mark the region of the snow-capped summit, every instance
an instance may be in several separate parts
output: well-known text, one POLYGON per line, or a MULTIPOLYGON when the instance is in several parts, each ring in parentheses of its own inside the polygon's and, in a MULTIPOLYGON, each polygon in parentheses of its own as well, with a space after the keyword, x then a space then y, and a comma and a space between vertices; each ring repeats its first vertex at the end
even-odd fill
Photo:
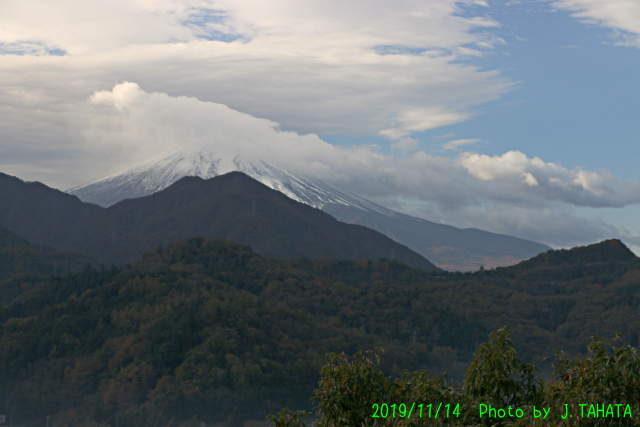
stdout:
POLYGON ((238 154, 224 155, 205 149, 189 151, 179 151, 150 160, 121 173, 106 177, 95 182, 71 189, 67 192, 76 195, 82 200, 107 207, 125 199, 142 197, 163 190, 185 176, 196 176, 207 179, 233 171, 240 171, 297 201, 320 209, 343 222, 361 225, 376 230, 422 255, 442 268, 456 270, 473 270, 483 266, 488 268, 511 265, 551 248, 544 245, 512 237, 475 229, 459 229, 448 225, 438 224, 387 209, 348 192, 338 190, 314 178, 286 170, 276 164, 250 158, 238 154))
POLYGON ((249 160, 237 155, 231 158, 224 158, 213 152, 202 149, 193 151, 179 151, 147 161, 123 172, 106 177, 94 182, 70 189, 68 193, 78 196, 81 200, 107 207, 121 200, 145 196, 164 189, 185 176, 196 176, 207 179, 233 171, 241 171, 271 188, 280 192, 297 201, 320 209, 327 204, 344 205, 392 216, 396 213, 350 193, 340 191, 316 179, 287 171, 277 165, 259 160, 249 160))

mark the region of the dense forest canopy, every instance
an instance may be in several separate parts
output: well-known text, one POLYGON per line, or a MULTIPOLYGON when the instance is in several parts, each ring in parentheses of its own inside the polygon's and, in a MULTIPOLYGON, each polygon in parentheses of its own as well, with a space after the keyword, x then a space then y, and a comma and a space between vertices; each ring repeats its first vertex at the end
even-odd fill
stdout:
MULTIPOLYGON (((535 381, 552 378, 553 365, 542 361, 556 348, 564 351, 564 370, 578 369, 575 357, 589 357, 588 346, 594 333, 607 338, 621 331, 626 342, 638 346, 640 271, 637 259, 618 240, 569 251, 551 251, 517 266, 469 274, 428 272, 392 260, 362 261, 292 259, 281 260, 262 257, 247 247, 223 240, 192 238, 146 252, 139 262, 121 267, 97 268, 88 265, 78 273, 44 277, 22 273, 0 280, 0 324, 0 410, 13 424, 42 425, 48 415, 55 425, 161 426, 197 422, 213 423, 230 419, 261 419, 284 408, 312 409, 309 401, 318 385, 326 353, 353 353, 376 347, 385 349, 379 368, 395 382, 406 372, 427 371, 461 382, 490 333, 506 326, 512 333, 513 345, 523 362, 515 367, 534 364, 540 368, 535 381)), ((480 398, 485 386, 475 385, 464 392, 480 398)))

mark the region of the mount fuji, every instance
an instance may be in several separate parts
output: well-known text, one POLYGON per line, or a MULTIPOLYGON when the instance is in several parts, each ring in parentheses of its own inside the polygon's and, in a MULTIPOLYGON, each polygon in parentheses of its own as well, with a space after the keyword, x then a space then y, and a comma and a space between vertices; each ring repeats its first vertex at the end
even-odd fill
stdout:
POLYGON ((233 171, 243 172, 265 185, 288 196, 292 199, 319 209, 328 204, 348 206, 393 216, 396 212, 386 209, 358 196, 340 191, 320 181, 298 174, 292 173, 272 163, 244 159, 237 155, 229 159, 222 158, 214 153, 203 150, 179 151, 140 164, 124 172, 105 177, 97 181, 70 189, 66 192, 77 196, 83 201, 107 207, 125 199, 142 197, 161 191, 185 176, 195 176, 205 179, 212 178, 233 171))
POLYGON ((462 229, 435 223, 387 209, 354 194, 334 188, 320 181, 301 174, 290 172, 275 164, 259 160, 251 160, 238 156, 221 156, 204 149, 191 151, 179 151, 147 161, 128 170, 66 191, 84 201, 107 207, 125 199, 142 197, 161 191, 185 176, 195 176, 208 179, 233 171, 243 172, 265 185, 297 201, 325 211, 340 221, 364 226, 380 232, 420 254, 442 268, 452 270, 476 270, 481 267, 489 268, 512 265, 551 249, 546 245, 506 235, 498 234, 476 229, 462 229))

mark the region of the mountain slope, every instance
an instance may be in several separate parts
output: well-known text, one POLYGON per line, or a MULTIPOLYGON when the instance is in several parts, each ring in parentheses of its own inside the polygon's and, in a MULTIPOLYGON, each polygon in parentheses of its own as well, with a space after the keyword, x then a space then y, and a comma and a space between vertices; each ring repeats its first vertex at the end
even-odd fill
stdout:
POLYGON ((362 225, 380 232, 403 244, 426 257, 443 269, 468 271, 480 269, 480 267, 489 268, 512 265, 551 249, 545 245, 511 236, 493 233, 477 229, 462 229, 432 222, 400 213, 387 214, 370 211, 355 207, 330 203, 323 206, 323 210, 345 223, 362 225))
MULTIPOLYGON (((329 215, 307 205, 299 203, 239 172, 232 172, 209 180, 193 177, 184 178, 165 189, 150 196, 123 201, 106 209, 94 205, 82 204, 75 196, 65 195, 67 199, 58 201, 62 210, 64 202, 68 202, 72 213, 85 208, 91 215, 74 215, 75 222, 56 230, 15 228, 31 232, 31 240, 64 250, 87 254, 103 262, 120 264, 135 261, 143 251, 160 244, 164 245, 183 238, 199 235, 206 238, 219 237, 250 245, 255 251, 263 255, 281 258, 305 257, 314 258, 368 259, 391 258, 428 270, 437 269, 434 265, 418 254, 379 233, 364 227, 341 223, 329 215)), ((21 224, 21 218, 26 217, 25 222, 48 222, 48 214, 33 197, 6 193, 10 205, 21 203, 20 217, 8 213, 0 218, 0 223, 12 229, 8 224, 21 224)), ((22 193, 29 193, 31 184, 22 183, 22 193)), ((58 191, 49 189, 50 194, 57 195, 58 191)))
POLYGON ((40 182, 25 182, 15 177, 0 172, 0 224, 22 237, 36 244, 42 244, 51 239, 62 230, 67 229, 78 222, 103 210, 98 206, 82 202, 78 197, 50 188, 40 182))
POLYGON ((595 244, 576 248, 549 251, 510 267, 497 269, 487 274, 493 277, 506 277, 529 283, 529 287, 526 291, 532 293, 538 293, 569 292, 561 287, 556 283, 572 280, 577 280, 588 277, 594 282, 604 286, 612 282, 627 272, 629 268, 637 268, 640 264, 640 260, 620 240, 612 239, 595 244))
POLYGON ((385 209, 357 196, 342 192, 325 184, 302 175, 289 172, 273 164, 258 160, 247 160, 238 156, 228 159, 221 158, 217 154, 204 150, 197 151, 177 151, 165 157, 156 158, 118 174, 106 177, 95 182, 70 189, 66 192, 77 196, 84 201, 108 207, 122 200, 141 197, 163 190, 183 177, 192 176, 208 179, 234 171, 241 171, 267 186, 284 194, 296 201, 318 208, 328 203, 354 206, 373 211, 385 209))
POLYGON ((541 254, 529 260, 522 262, 508 270, 531 270, 537 268, 558 268, 569 265, 583 264, 628 263, 638 259, 634 253, 618 239, 610 239, 594 244, 585 246, 575 247, 568 250, 564 249, 551 251, 541 254))
POLYGON ((343 222, 361 225, 375 230, 412 249, 442 268, 454 270, 476 270, 482 266, 489 268, 511 265, 551 249, 546 245, 510 236, 473 229, 461 229, 402 214, 375 204, 356 195, 338 190, 318 180, 288 171, 276 165, 257 160, 249 160, 239 157, 225 158, 205 149, 197 151, 181 151, 143 163, 129 170, 67 191, 85 201, 105 206, 109 206, 121 200, 140 197, 160 191, 184 176, 197 176, 206 179, 232 171, 241 171, 269 187, 280 192, 297 201, 323 210, 343 222))

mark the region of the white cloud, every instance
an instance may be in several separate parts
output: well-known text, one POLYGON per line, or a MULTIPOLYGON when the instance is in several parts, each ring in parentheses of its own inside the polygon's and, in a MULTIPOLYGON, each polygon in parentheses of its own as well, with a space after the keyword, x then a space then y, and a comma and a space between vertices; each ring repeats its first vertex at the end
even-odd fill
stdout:
POLYGON ((575 206, 602 207, 622 207, 627 205, 640 203, 640 182, 616 177, 606 170, 588 171, 578 168, 570 170, 556 164, 545 162, 538 157, 530 158, 518 151, 510 151, 499 156, 491 156, 473 153, 463 153, 459 159, 460 163, 475 177, 480 180, 497 183, 506 188, 522 191, 525 197, 530 197, 534 200, 555 200, 575 206))
POLYGON ((446 150, 458 150, 460 147, 468 145, 472 145, 482 140, 478 139, 458 139, 456 140, 452 140, 447 142, 443 145, 443 149, 446 150))
POLYGON ((35 58, 5 54, 1 59, 2 90, 10 86, 25 91, 65 91, 70 95, 86 96, 98 87, 106 89, 119 81, 134 81, 148 90, 196 97, 202 100, 216 102, 253 115, 277 121, 283 128, 305 133, 340 133, 360 136, 382 134, 396 141, 415 132, 464 121, 473 115, 472 107, 498 98, 513 85, 494 71, 481 71, 460 61, 470 53, 481 55, 501 40, 487 32, 498 24, 485 16, 463 17, 459 12, 468 4, 483 6, 483 2, 447 0, 417 2, 412 0, 353 2, 334 0, 275 0, 267 2, 260 0, 117 0, 106 3, 61 0, 57 2, 4 0, 1 6, 0 40, 6 52, 43 55, 35 58), (54 52, 68 54, 61 58, 45 56, 54 52))
POLYGON ((521 182, 522 182, 530 186, 538 186, 539 184, 536 178, 530 173, 523 173, 520 177, 521 182))
POLYGON ((422 108, 419 109, 400 111, 392 121, 394 125, 392 128, 381 130, 379 135, 392 139, 398 139, 403 138, 409 135, 413 132, 418 132, 436 128, 453 124, 466 120, 470 117, 470 113, 452 112, 441 111, 439 108, 422 108))
POLYGON ((405 152, 410 152, 415 151, 419 149, 418 140, 411 138, 406 137, 398 140, 392 143, 391 146, 394 149, 399 150, 405 152))
POLYGON ((128 82, 123 82, 123 83, 115 85, 111 91, 97 91, 89 98, 89 102, 95 105, 112 105, 120 112, 121 112, 139 102, 142 97, 148 96, 148 94, 144 93, 136 83, 128 82))
POLYGON ((620 44, 634 46, 640 48, 640 3, 636 0, 554 0, 553 6, 571 11, 573 16, 586 23, 595 24, 614 29, 620 44))
POLYGON ((20 1, 11 0, 2 2, 1 11, 4 20, 0 26, 0 41, 12 43, 30 41, 38 42, 57 47, 73 55, 103 51, 132 44, 164 43, 170 41, 188 41, 196 37, 189 28, 180 23, 188 18, 190 9, 204 6, 207 2, 195 0, 186 2, 174 0, 155 1, 135 0, 112 0, 108 2, 90 2, 79 0, 64 0, 55 2, 41 1, 20 1))
MULTIPOLYGON (((383 155, 374 147, 363 146, 341 147, 328 144, 316 135, 281 130, 278 122, 254 117, 218 103, 205 102, 193 97, 173 96, 159 92, 147 92, 134 83, 124 82, 107 90, 97 91, 75 102, 68 99, 62 101, 48 92, 22 92, 16 88, 10 94, 13 103, 0 107, 0 125, 3 154, 0 160, 0 170, 31 180, 40 180, 60 188, 67 188, 117 172, 166 150, 207 146, 227 157, 238 154, 274 162, 288 169, 304 173, 393 208, 413 203, 427 206, 426 216, 430 219, 445 219, 452 225, 477 227, 560 245, 602 235, 615 229, 592 220, 581 219, 572 212, 573 206, 614 207, 640 203, 640 183, 619 178, 606 171, 571 170, 513 150, 497 157, 465 152, 454 158, 431 155, 419 150, 400 157, 383 155), (25 119, 33 124, 29 129, 21 125, 25 119), (567 228, 563 233, 559 224, 567 228)), ((407 139, 398 141, 399 148, 413 149, 415 141, 407 139)))

